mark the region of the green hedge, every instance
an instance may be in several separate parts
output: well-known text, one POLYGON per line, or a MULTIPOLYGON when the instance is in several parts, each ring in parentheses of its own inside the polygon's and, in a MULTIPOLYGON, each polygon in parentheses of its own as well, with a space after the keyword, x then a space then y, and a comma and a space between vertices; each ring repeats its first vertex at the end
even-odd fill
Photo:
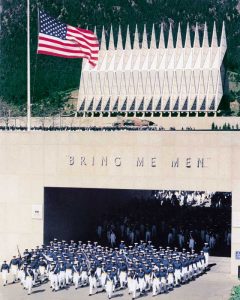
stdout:
POLYGON ((231 292, 231 295, 229 300, 240 300, 240 286, 234 286, 231 292))

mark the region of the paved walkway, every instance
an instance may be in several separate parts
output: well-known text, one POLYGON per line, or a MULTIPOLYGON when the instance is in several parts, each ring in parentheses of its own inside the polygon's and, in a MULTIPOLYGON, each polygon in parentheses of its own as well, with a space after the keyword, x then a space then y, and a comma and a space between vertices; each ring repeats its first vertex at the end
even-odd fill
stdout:
MULTIPOLYGON (((179 288, 175 288, 170 294, 159 295, 153 299, 168 300, 228 300, 229 298, 232 287, 240 282, 230 276, 229 272, 230 266, 230 258, 222 258, 212 257, 209 264, 213 264, 211 271, 197 279, 197 280, 179 288)), ((0 286, 0 300, 23 300, 27 299, 40 300, 69 300, 67 299, 76 300, 103 300, 107 299, 106 293, 102 293, 94 295, 91 297, 88 296, 88 288, 83 288, 76 291, 73 287, 72 287, 67 290, 63 290, 55 293, 50 291, 49 284, 45 284, 39 287, 34 288, 32 295, 28 296, 27 293, 20 284, 11 284, 5 287, 0 286)), ((120 291, 115 293, 113 299, 118 300, 131 300, 131 298, 126 291, 120 291)), ((147 296, 141 297, 141 299, 146 300, 152 299, 151 293, 147 296)))

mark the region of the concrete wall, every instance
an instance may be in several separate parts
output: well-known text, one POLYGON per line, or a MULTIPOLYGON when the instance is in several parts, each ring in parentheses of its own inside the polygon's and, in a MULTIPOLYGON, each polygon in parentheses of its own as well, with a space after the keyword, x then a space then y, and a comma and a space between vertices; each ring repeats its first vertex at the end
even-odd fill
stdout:
POLYGON ((231 272, 236 275, 238 262, 235 258, 235 251, 240 250, 240 162, 239 158, 240 148, 240 132, 127 132, 0 132, 0 260, 8 258, 17 252, 16 248, 17 244, 22 252, 26 246, 30 248, 43 242, 43 219, 32 219, 32 205, 38 204, 43 205, 44 195, 44 187, 72 187, 142 189, 174 189, 220 191, 232 191, 233 201, 232 256, 231 272))

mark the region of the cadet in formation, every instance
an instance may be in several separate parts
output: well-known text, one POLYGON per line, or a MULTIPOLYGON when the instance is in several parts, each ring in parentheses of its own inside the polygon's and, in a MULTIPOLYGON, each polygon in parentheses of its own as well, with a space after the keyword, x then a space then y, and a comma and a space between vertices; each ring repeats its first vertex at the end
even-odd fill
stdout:
POLYGON ((23 255, 18 257, 14 256, 9 264, 5 260, 1 267, 3 286, 7 285, 9 280, 9 275, 13 278, 13 282, 20 282, 30 295, 34 286, 48 282, 53 293, 72 285, 77 289, 89 286, 89 296, 99 292, 106 292, 108 299, 111 299, 115 291, 121 289, 127 289, 133 300, 139 295, 144 295, 150 293, 154 296, 163 293, 167 293, 176 287, 189 282, 204 273, 208 267, 209 251, 209 247, 206 242, 202 251, 196 254, 194 250, 188 252, 184 249, 178 250, 178 248, 170 249, 170 247, 162 248, 163 247, 156 248, 152 245, 151 241, 136 243, 132 246, 126 246, 123 240, 118 248, 111 248, 99 246, 97 242, 93 243, 89 241, 86 243, 72 241, 69 243, 55 239, 48 245, 38 246, 34 249, 24 251, 23 255))

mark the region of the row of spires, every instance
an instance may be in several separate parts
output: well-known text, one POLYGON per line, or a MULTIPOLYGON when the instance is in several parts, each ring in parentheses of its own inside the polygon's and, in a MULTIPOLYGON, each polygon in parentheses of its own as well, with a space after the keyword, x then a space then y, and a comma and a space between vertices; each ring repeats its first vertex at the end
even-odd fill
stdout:
MULTIPOLYGON (((182 32, 180 23, 178 24, 178 28, 176 41, 174 44, 173 31, 171 23, 170 23, 168 35, 167 44, 164 37, 164 28, 163 23, 161 23, 160 38, 157 46, 157 42, 154 23, 153 23, 151 34, 151 38, 149 42, 147 37, 146 24, 144 27, 142 37, 142 42, 140 43, 139 37, 138 26, 136 25, 135 29, 133 45, 131 43, 129 24, 127 27, 127 29, 125 41, 125 45, 123 45, 123 39, 121 27, 119 25, 117 42, 116 48, 114 41, 113 28, 111 24, 109 41, 108 46, 104 27, 103 25, 100 46, 100 50, 116 50, 147 49, 162 49, 166 48, 170 49, 173 48, 210 47, 219 47, 216 26, 215 21, 214 23, 212 33, 211 43, 209 43, 207 23, 205 21, 203 32, 203 36, 202 41, 200 44, 199 29, 198 23, 196 22, 194 39, 193 44, 191 43, 190 30, 189 24, 187 24, 186 31, 186 35, 184 45, 183 43, 182 32)), ((226 42, 225 23, 223 22, 220 42, 220 46, 226 47, 226 42)), ((96 26, 94 31, 96 35, 96 26)))

